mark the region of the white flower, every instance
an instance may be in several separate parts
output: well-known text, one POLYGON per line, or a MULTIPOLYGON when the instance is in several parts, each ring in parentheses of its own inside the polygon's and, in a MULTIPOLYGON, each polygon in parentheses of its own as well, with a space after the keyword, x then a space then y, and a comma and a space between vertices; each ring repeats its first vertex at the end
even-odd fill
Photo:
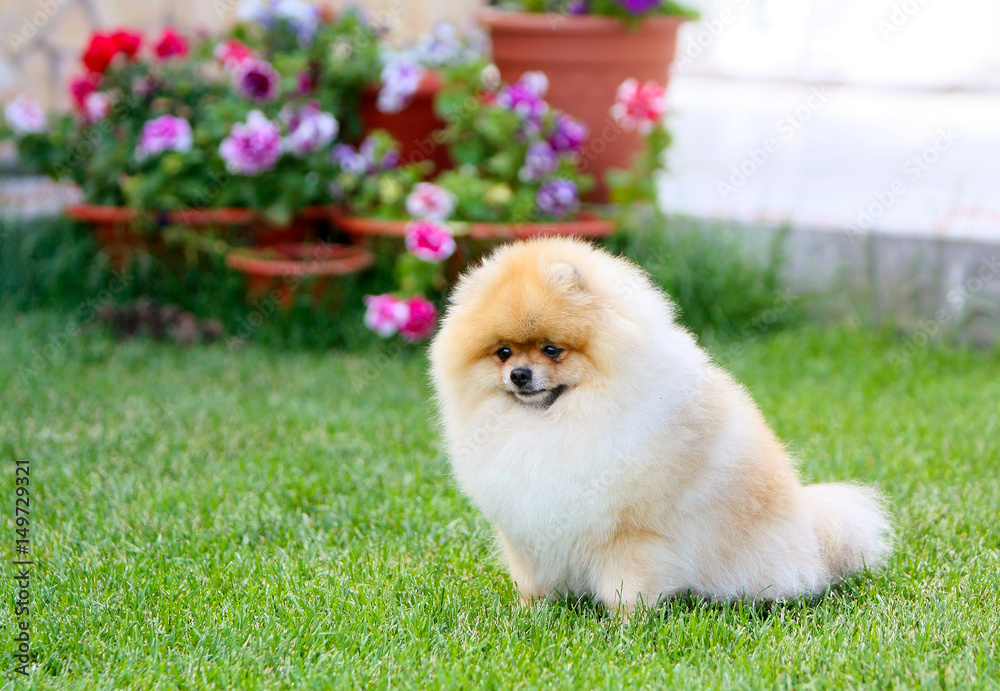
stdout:
POLYGON ((83 112, 88 122, 95 123, 105 118, 110 113, 110 99, 106 93, 102 92, 93 92, 87 96, 84 102, 83 112))
POLYGON ((424 182, 416 184, 406 201, 406 208, 409 215, 415 218, 420 218, 435 221, 442 221, 451 216, 457 204, 457 200, 454 194, 442 187, 431 183, 424 182))
POLYGON ((527 71, 521 77, 520 82, 528 89, 540 98, 545 95, 549 87, 549 81, 545 73, 540 71, 527 71))
POLYGON ((38 102, 26 95, 20 95, 5 107, 4 112, 5 119, 17 135, 43 132, 47 125, 47 119, 45 113, 38 102))

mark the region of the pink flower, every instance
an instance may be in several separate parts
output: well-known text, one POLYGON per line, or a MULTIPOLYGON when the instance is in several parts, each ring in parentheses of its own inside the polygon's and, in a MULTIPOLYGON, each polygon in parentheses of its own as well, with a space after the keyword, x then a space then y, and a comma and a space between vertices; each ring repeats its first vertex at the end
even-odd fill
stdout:
POLYGON ((405 340, 414 343, 423 341, 433 332, 437 319, 437 311, 433 303, 421 296, 414 296, 407 301, 408 315, 404 324, 398 330, 405 340))
POLYGON ((456 243, 449 228, 443 224, 433 221, 424 219, 410 222, 406 227, 405 243, 408 250, 421 260, 433 263, 441 262, 451 256, 456 248, 456 243))
POLYGON ((442 221, 448 218, 453 212, 457 203, 455 195, 441 186, 432 183, 422 182, 416 185, 406 200, 406 209, 410 216, 435 221, 442 221))
POLYGON ((96 123, 105 118, 109 114, 111 105, 110 99, 106 93, 102 92, 94 92, 87 95, 84 99, 83 103, 82 114, 86 121, 90 123, 96 123))
POLYGON ((154 49, 156 54, 160 59, 164 59, 176 56, 181 57, 188 54, 189 50, 189 44, 186 38, 183 36, 172 27, 166 27, 161 36, 154 49))
POLYGON ((45 113, 38 102, 26 95, 20 95, 4 107, 4 117, 16 135, 35 133, 44 131, 47 125, 47 119, 45 113))
POLYGON ((665 113, 665 93, 663 87, 654 81, 649 81, 642 85, 636 79, 628 79, 619 86, 616 97, 616 102, 611 109, 611 115, 614 119, 624 130, 629 131, 637 128, 641 134, 647 134, 659 123, 665 113))
POLYGON ((151 155, 156 155, 165 151, 188 152, 192 146, 192 132, 190 124, 185 119, 166 114, 144 123, 140 136, 140 140, 134 153, 136 160, 141 160, 151 155))
POLYGON ((255 102, 261 103, 273 101, 277 98, 280 84, 280 75, 267 61, 251 59, 240 64, 234 71, 234 78, 236 89, 242 97, 255 102))
POLYGON ((229 136, 220 145, 219 152, 230 172, 243 175, 254 175, 273 168, 282 154, 282 140, 279 126, 266 118, 260 111, 254 110, 249 113, 246 123, 234 123, 229 136))
POLYGON ((364 319, 365 325, 381 337, 387 338, 393 335, 409 321, 410 311, 408 304, 394 295, 388 293, 380 295, 367 295, 363 299, 367 309, 364 319))
POLYGON ((251 49, 237 39, 229 39, 217 45, 213 52, 214 57, 218 60, 228 69, 232 70, 238 67, 247 61, 253 58, 253 53, 251 49))

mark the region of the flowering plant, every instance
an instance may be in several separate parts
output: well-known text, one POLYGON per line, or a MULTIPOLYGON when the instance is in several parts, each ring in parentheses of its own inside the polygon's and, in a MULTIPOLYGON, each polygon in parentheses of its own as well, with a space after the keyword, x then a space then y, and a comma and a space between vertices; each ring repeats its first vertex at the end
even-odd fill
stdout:
POLYGON ((81 56, 81 73, 69 85, 73 112, 52 119, 22 99, 9 104, 6 129, 14 136, 24 162, 57 177, 77 182, 89 203, 158 211, 192 208, 240 207, 259 211, 277 225, 286 225, 300 208, 329 201, 328 181, 338 175, 339 165, 330 152, 338 140, 361 132, 358 110, 361 90, 378 70, 378 34, 354 11, 335 17, 297 0, 271 0, 240 5, 240 16, 247 20, 222 40, 192 40, 170 27, 152 38, 125 28, 93 35, 81 56))
POLYGON ((593 186, 593 178, 580 172, 579 155, 588 133, 586 126, 569 115, 552 109, 544 98, 549 85, 546 76, 538 72, 527 72, 514 84, 501 84, 496 66, 480 62, 449 70, 447 83, 436 101, 437 112, 447 124, 444 134, 452 159, 460 166, 457 170, 444 173, 435 181, 456 198, 455 218, 462 221, 523 222, 571 219, 580 208, 579 197, 593 186))
POLYGON ((626 131, 636 130, 646 139, 646 146, 636 154, 629 170, 607 170, 607 179, 611 192, 611 201, 623 205, 639 202, 656 203, 656 173, 664 168, 664 154, 671 142, 671 136, 663 122, 666 104, 664 88, 654 81, 640 83, 634 79, 628 79, 620 85, 617 91, 615 104, 610 108, 610 115, 617 125, 626 131))
POLYGON ((439 22, 432 28, 431 32, 419 38, 414 45, 403 49, 383 48, 381 56, 383 66, 380 76, 381 88, 378 96, 377 107, 382 113, 396 113, 407 107, 428 70, 440 70, 453 66, 466 64, 482 60, 487 51, 485 37, 480 31, 470 29, 461 35, 452 24, 439 22))
POLYGON ((495 4, 521 11, 555 13, 566 15, 598 15, 615 17, 631 21, 654 15, 669 15, 695 19, 699 15, 696 11, 674 0, 504 0, 495 4))

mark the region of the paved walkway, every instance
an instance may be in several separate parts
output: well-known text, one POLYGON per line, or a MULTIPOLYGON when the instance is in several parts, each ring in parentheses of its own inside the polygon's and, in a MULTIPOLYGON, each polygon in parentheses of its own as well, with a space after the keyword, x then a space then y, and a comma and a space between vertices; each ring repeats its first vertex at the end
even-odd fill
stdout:
POLYGON ((793 229, 842 230, 848 233, 951 238, 1000 243, 1000 92, 938 92, 797 84, 773 84, 679 75, 670 84, 669 96, 675 144, 669 155, 671 171, 661 184, 662 200, 667 210, 708 218, 789 223, 793 229))

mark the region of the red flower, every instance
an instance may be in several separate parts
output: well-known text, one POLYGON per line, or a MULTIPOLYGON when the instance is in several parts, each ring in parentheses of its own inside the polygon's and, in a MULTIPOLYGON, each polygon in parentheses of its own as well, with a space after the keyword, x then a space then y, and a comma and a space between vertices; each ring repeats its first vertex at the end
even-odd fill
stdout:
POLYGON ((188 55, 189 49, 189 43, 185 38, 172 27, 166 27, 155 47, 155 53, 159 58, 164 59, 171 57, 188 55))
POLYGON ((125 29, 118 29, 111 35, 111 39, 116 43, 118 51, 131 58, 135 57, 141 47, 142 39, 142 33, 125 29))
POLYGON ((96 91, 99 77, 95 74, 90 74, 73 78, 70 84, 70 91, 74 105, 79 112, 83 112, 86 106, 87 97, 96 91))
POLYGON ((216 46, 214 52, 214 56, 226 67, 232 69, 237 67, 253 57, 253 51, 237 39, 229 39, 216 46))
POLYGON ((97 73, 103 73, 107 68, 111 61, 118 51, 118 44, 110 36, 102 34, 94 34, 88 47, 82 57, 82 61, 87 68, 92 72, 97 73))
POLYGON ((92 35, 90 43, 82 58, 83 63, 92 72, 100 74, 104 72, 118 53, 122 53, 131 58, 137 54, 142 42, 141 33, 120 29, 110 34, 96 33, 92 35))

